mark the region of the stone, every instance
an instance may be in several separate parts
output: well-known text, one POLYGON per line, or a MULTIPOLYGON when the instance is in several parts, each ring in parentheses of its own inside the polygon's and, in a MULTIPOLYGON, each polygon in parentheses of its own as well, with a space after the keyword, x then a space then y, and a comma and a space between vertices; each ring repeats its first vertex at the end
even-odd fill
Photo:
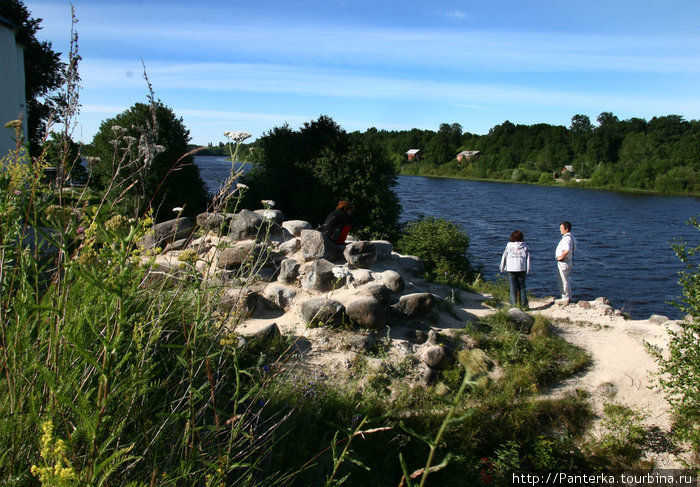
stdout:
POLYGON ((423 350, 420 357, 421 361, 427 365, 432 368, 436 368, 443 362, 446 357, 446 352, 444 347, 439 345, 435 345, 427 347, 423 350))
POLYGON ((422 277, 425 272, 425 268, 422 259, 416 256, 405 256, 394 254, 394 259, 396 262, 396 267, 402 268, 407 272, 413 275, 418 277, 422 277))
POLYGON ((342 324, 345 310, 344 306, 335 300, 320 297, 316 298, 311 298, 303 302, 301 308, 302 317, 307 324, 312 325, 338 325, 342 324))
POLYGON ((667 317, 662 315, 654 314, 648 318, 649 323, 650 322, 656 324, 662 324, 671 320, 667 317))
POLYGON ((374 280, 372 272, 366 269, 355 269, 351 271, 353 277, 352 282, 355 286, 361 286, 370 282, 374 280))
POLYGON ((426 365, 426 366, 422 367, 420 373, 419 378, 421 383, 427 386, 433 383, 436 377, 437 373, 434 369, 426 365))
POLYGON ((205 212, 197 215, 196 220, 197 226, 206 231, 213 231, 217 233, 226 225, 227 220, 224 214, 220 213, 210 212, 205 212))
POLYGON ((338 251, 337 246, 323 235, 321 232, 313 230, 301 230, 301 249, 302 255, 305 261, 309 261, 321 259, 332 261, 337 257, 338 251))
POLYGON ((141 241, 141 246, 147 248, 159 247, 164 246, 168 243, 184 238, 188 238, 193 233, 195 226, 191 219, 187 217, 183 217, 159 223, 154 225, 151 230, 141 241))
POLYGON ((400 274, 396 271, 392 270, 388 270, 381 273, 381 277, 387 289, 388 289, 394 293, 399 294, 403 292, 405 288, 405 284, 404 280, 400 274))
POLYGON ((371 336, 362 334, 352 333, 347 336, 343 338, 343 343, 349 350, 357 352, 368 352, 371 350, 373 343, 371 336))
POLYGON ((513 307, 509 309, 506 315, 508 320, 520 331, 523 333, 530 333, 531 330, 534 323, 534 319, 524 311, 518 308, 513 307))
POLYGON ((377 261, 384 261, 390 259, 393 251, 393 245, 391 242, 383 240, 375 240, 371 242, 373 243, 376 251, 377 261))
POLYGON ((251 337, 255 339, 264 341, 265 342, 272 340, 276 338, 281 337, 281 333, 277 324, 276 323, 272 323, 263 327, 254 333, 251 337))
POLYGON ((249 290, 245 290, 240 288, 233 288, 226 291, 221 297, 217 306, 218 312, 227 313, 239 314, 244 318, 250 317, 254 312, 256 306, 257 294, 249 290))
POLYGON ((343 255, 348 264, 360 268, 370 268, 377 260, 375 247, 373 243, 368 241, 361 241, 357 242, 353 242, 346 245, 344 250, 343 255))
POLYGON ((291 306, 293 301, 296 296, 297 292, 295 288, 274 283, 267 286, 263 292, 263 297, 265 300, 265 304, 269 307, 285 310, 291 306))
POLYGON ((257 239, 264 236, 263 229, 265 222, 263 217, 250 210, 243 209, 239 213, 235 214, 231 220, 230 226, 228 232, 229 237, 235 240, 257 239))
POLYGON ((261 253, 265 250, 264 246, 251 240, 238 242, 232 247, 224 248, 219 254, 217 266, 220 269, 225 269, 229 270, 238 268, 244 264, 248 264, 253 262, 260 257, 261 253))
POLYGON ((186 238, 184 239, 180 239, 173 242, 167 244, 163 250, 164 253, 172 251, 180 250, 184 249, 187 245, 189 241, 190 240, 186 238))
POLYGON ((375 298, 370 296, 358 298, 347 304, 345 312, 352 322, 364 328, 377 329, 386 326, 387 310, 385 305, 375 298))
POLYGON ((371 282, 367 284, 358 288, 357 293, 359 295, 370 296, 387 305, 389 305, 391 299, 390 297, 391 293, 383 284, 376 282, 371 282))
POLYGON ((301 281, 301 285, 304 290, 319 292, 325 292, 342 287, 345 283, 345 279, 341 277, 336 276, 333 271, 335 267, 332 263, 324 259, 319 259, 304 264, 300 269, 301 281))
POLYGON ((427 315, 431 312, 436 303, 435 297, 430 293, 412 293, 400 297, 398 302, 392 307, 400 313, 410 318, 427 315))
POLYGON ((281 223, 282 227, 288 231, 295 237, 300 237, 302 230, 310 230, 313 228, 310 223, 302 220, 288 220, 281 223))
POLYGON ((584 309, 591 309, 592 307, 592 305, 587 301, 580 301, 576 304, 580 307, 584 309))
POLYGON ((283 242, 279 244, 278 249, 281 252, 286 255, 291 255, 298 251, 301 247, 301 239, 297 237, 294 237, 283 242))
POLYGON ((284 259, 280 264, 280 270, 279 274, 277 278, 278 282, 283 283, 289 284, 294 283, 299 275, 300 264, 296 260, 292 259, 284 259))

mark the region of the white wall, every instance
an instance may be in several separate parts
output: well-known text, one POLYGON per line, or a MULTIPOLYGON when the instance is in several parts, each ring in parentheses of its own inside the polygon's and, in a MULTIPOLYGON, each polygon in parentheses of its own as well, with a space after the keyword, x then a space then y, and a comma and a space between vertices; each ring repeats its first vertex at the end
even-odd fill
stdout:
POLYGON ((23 47, 16 43, 14 30, 0 21, 0 158, 6 156, 8 151, 16 147, 14 130, 5 128, 5 124, 9 121, 18 119, 21 111, 23 115, 24 125, 24 137, 27 138, 25 80, 23 47))

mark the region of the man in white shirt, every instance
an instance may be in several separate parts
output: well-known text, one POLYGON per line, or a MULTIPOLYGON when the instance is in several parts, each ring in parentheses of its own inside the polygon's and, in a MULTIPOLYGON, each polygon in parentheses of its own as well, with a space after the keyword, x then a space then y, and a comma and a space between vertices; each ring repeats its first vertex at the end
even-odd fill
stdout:
POLYGON ((557 268, 558 284, 561 295, 561 299, 555 301, 557 304, 568 305, 571 298, 571 292, 569 276, 573 265, 574 256, 576 248, 576 240, 570 232, 571 228, 571 223, 567 221, 563 221, 560 225, 560 231, 562 238, 557 246, 555 253, 555 257, 557 261, 557 268))

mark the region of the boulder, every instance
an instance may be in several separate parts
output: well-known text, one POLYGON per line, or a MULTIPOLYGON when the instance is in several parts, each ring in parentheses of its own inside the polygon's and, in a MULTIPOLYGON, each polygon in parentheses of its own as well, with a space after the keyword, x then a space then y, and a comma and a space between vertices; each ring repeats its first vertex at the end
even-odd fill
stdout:
POLYGON ((225 269, 229 270, 238 268, 242 265, 251 263, 258 259, 265 250, 265 246, 254 241, 250 240, 238 242, 232 247, 225 248, 220 252, 217 265, 218 269, 225 269))
POLYGON ((283 242, 279 244, 278 249, 280 252, 286 255, 291 255, 298 251, 301 247, 301 241, 299 237, 294 237, 283 242))
POLYGON ((430 367, 435 368, 439 367, 441 363, 445 360, 447 354, 446 353, 445 347, 438 345, 433 345, 425 348, 422 352, 420 356, 421 361, 430 367))
POLYGON ((320 259, 304 264, 300 269, 301 281, 301 285, 304 290, 319 292, 325 292, 342 287, 345 283, 345 278, 338 276, 333 272, 335 267, 332 263, 324 259, 320 259))
POLYGON ((206 231, 213 231, 218 233, 225 225, 226 219, 225 215, 221 213, 211 212, 205 212, 197 215, 196 220, 197 226, 201 228, 206 231))
POLYGON ((395 268, 400 268, 409 273, 413 275, 418 277, 422 277, 425 272, 424 263, 419 257, 415 256, 405 256, 396 254, 392 254, 395 261, 395 268))
POLYGON ((654 324, 662 324, 668 321, 670 321, 668 317, 662 315, 654 314, 648 318, 648 321, 654 324))
POLYGON ((370 282, 374 280, 372 272, 366 269, 356 269, 351 271, 352 275, 352 281, 353 285, 357 286, 361 286, 370 282))
POLYGON ((512 307, 514 308, 509 309, 506 315, 509 322, 511 322, 517 329, 523 333, 530 333, 531 330, 534 323, 534 319, 524 311, 518 308, 512 307))
POLYGON ((283 283, 290 284, 295 282, 299 274, 300 264, 296 260, 292 259, 284 259, 280 264, 280 270, 279 274, 277 278, 278 282, 283 283))
POLYGON ((257 294, 249 290, 245 290, 240 288, 234 288, 226 291, 222 296, 219 301, 217 308, 219 312, 226 313, 240 314, 243 318, 247 318, 251 316, 255 309, 257 298, 257 294))
POLYGON ((344 257, 348 264, 352 265, 359 268, 370 268, 377 260, 376 252, 374 244, 368 241, 360 241, 358 242, 353 242, 346 245, 343 253, 344 257))
POLYGON ((352 322, 361 327, 373 329, 378 329, 386 325, 387 311, 385 305, 375 298, 370 296, 358 298, 346 305, 346 314, 352 322))
POLYGON ((371 282, 357 289, 357 295, 370 296, 383 303, 388 305, 390 301, 391 292, 382 284, 378 282, 371 282))
POLYGON ((400 297, 398 303, 392 306, 395 310, 409 318, 426 315, 431 312, 436 303, 435 297, 430 293, 412 293, 400 297))
POLYGON ((265 342, 270 341, 281 336, 281 333, 277 324, 276 323, 272 323, 265 326, 258 330, 253 334, 249 337, 251 338, 265 342))
POLYGON ((238 240, 257 239, 263 236, 265 236, 260 234, 265 230, 262 230, 266 220, 261 216, 254 212, 249 210, 243 209, 232 217, 228 233, 228 236, 234 240, 238 240))
POLYGON ((381 273, 381 277, 387 289, 388 289, 394 293, 399 294, 403 292, 405 288, 405 283, 401 275, 396 271, 392 270, 388 270, 381 273))
POLYGON ((146 248, 161 247, 176 240, 187 238, 193 233, 195 226, 191 219, 187 217, 183 217, 159 223, 154 225, 151 230, 141 241, 141 246, 146 248))
POLYGON ((288 220, 282 222, 281 225, 295 237, 300 237, 302 230, 312 230, 312 225, 308 222, 301 220, 288 220))
POLYGON ((384 261, 390 259, 393 251, 393 245, 391 242, 383 240, 371 241, 374 245, 376 251, 377 261, 384 261))
POLYGON ((295 288, 274 283, 267 286, 263 292, 263 297, 265 300, 265 304, 269 307, 284 310, 290 307, 297 293, 295 288))
POLYGON ((319 297, 309 299, 303 302, 301 308, 302 319, 310 325, 342 325, 345 309, 342 304, 334 300, 319 297))
POLYGON ((329 260, 330 261, 335 260, 338 254, 338 249, 336 245, 324 236, 321 232, 313 230, 301 230, 301 249, 302 255, 305 261, 309 261, 321 259, 329 260))

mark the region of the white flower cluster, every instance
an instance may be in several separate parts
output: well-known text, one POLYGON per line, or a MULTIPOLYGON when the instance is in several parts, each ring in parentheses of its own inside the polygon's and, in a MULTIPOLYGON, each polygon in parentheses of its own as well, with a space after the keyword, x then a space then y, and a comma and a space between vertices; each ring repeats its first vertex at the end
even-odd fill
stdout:
POLYGON ((261 200, 261 202, 264 206, 266 208, 271 208, 275 206, 275 201, 271 200, 261 200))
POLYGON ((336 266, 337 267, 333 267, 332 272, 336 279, 342 279, 346 277, 351 275, 351 273, 348 268, 336 266))
POLYGON ((250 133, 242 131, 225 131, 223 136, 225 136, 234 142, 240 143, 247 139, 251 137, 250 133))
POLYGON ((267 209, 263 211, 262 215, 264 219, 269 220, 275 220, 276 218, 276 214, 273 210, 267 209))

